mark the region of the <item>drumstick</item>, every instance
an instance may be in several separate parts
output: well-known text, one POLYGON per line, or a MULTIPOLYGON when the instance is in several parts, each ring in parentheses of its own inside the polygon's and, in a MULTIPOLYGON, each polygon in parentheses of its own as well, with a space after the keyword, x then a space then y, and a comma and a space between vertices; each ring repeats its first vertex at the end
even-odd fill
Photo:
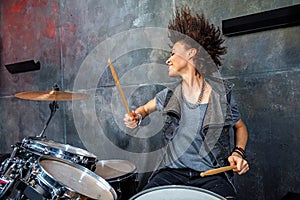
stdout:
POLYGON ((213 175, 224 172, 235 169, 237 166, 235 165, 231 166, 222 167, 210 170, 203 172, 200 173, 201 178, 202 177, 206 176, 213 175))
POLYGON ((119 80, 114 68, 110 59, 109 58, 108 62, 110 66, 110 69, 112 73, 113 77, 119 92, 124 105, 127 113, 130 117, 131 115, 131 113, 129 108, 125 97, 123 91, 119 82, 119 80))

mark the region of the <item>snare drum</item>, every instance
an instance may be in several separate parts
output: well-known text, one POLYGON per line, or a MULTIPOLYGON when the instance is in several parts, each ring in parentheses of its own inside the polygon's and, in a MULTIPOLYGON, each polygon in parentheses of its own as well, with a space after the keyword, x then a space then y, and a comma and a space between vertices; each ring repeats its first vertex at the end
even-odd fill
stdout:
POLYGON ((38 192, 42 188, 43 190, 42 195, 47 198, 56 199, 81 199, 114 200, 118 198, 113 188, 102 178, 93 172, 84 167, 66 160, 61 159, 47 156, 43 156, 38 159, 37 171, 33 177, 38 192))
POLYGON ((53 156, 53 157, 65 159, 77 164, 83 165, 89 169, 93 169, 92 168, 96 161, 97 157, 93 154, 87 151, 70 145, 57 143, 53 141, 39 138, 24 138, 22 142, 22 147, 23 147, 31 152, 40 156, 45 155, 53 156))
POLYGON ((96 168, 94 172, 103 178, 114 188, 117 193, 118 197, 118 200, 127 200, 135 194, 136 194, 137 179, 136 166, 132 163, 126 160, 101 160, 96 163, 96 168))
POLYGON ((219 195, 207 190, 199 188, 187 186, 173 185, 169 185, 171 186, 163 186, 147 189, 133 196, 130 200, 175 200, 173 199, 180 200, 227 200, 219 195))

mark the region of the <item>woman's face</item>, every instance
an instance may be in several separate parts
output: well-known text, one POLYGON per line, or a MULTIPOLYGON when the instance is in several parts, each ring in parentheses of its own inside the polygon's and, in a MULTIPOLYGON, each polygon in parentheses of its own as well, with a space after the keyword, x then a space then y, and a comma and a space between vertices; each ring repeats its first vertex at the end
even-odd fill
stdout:
POLYGON ((166 62, 167 66, 168 64, 169 72, 169 76, 171 77, 175 77, 179 76, 187 70, 186 67, 188 65, 189 59, 189 51, 182 42, 176 42, 171 50, 169 59, 166 62))

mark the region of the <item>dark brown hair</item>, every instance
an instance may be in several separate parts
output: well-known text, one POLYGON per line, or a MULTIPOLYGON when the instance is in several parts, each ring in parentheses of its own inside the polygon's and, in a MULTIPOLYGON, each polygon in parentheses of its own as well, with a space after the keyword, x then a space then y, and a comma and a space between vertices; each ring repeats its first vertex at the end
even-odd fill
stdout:
MULTIPOLYGON (((222 65, 220 56, 226 54, 226 47, 222 46, 224 40, 221 33, 219 27, 216 28, 213 24, 209 24, 208 20, 204 16, 204 14, 197 14, 193 17, 190 10, 187 6, 183 6, 180 12, 177 7, 175 18, 169 22, 168 28, 169 30, 169 37, 173 44, 179 41, 182 41, 190 47, 196 48, 200 51, 199 45, 204 48, 213 61, 217 67, 222 65), (199 43, 196 47, 195 43, 199 43)), ((206 55, 199 60, 207 60, 206 55)), ((199 62, 196 64, 200 64, 199 62)))

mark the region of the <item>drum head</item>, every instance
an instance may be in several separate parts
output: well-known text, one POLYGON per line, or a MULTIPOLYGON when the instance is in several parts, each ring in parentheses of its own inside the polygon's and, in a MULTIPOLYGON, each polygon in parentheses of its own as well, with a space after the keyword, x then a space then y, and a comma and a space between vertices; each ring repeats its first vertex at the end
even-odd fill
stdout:
POLYGON ((182 200, 226 200, 226 199, 210 191, 199 188, 187 186, 171 185, 169 186, 164 186, 152 188, 143 191, 133 196, 130 200, 182 200))
POLYGON ((47 177, 42 177, 45 181, 50 177, 61 184, 61 185, 66 186, 69 190, 93 199, 112 200, 116 199, 116 194, 114 190, 106 181, 88 169, 76 164, 60 159, 46 156, 39 158, 39 166, 44 173, 44 176, 47 175, 47 177))
POLYGON ((101 160, 96 163, 96 168, 94 172, 103 178, 107 180, 111 180, 116 178, 120 178, 126 176, 127 174, 131 174, 136 171, 136 166, 132 163, 126 160, 101 160))

